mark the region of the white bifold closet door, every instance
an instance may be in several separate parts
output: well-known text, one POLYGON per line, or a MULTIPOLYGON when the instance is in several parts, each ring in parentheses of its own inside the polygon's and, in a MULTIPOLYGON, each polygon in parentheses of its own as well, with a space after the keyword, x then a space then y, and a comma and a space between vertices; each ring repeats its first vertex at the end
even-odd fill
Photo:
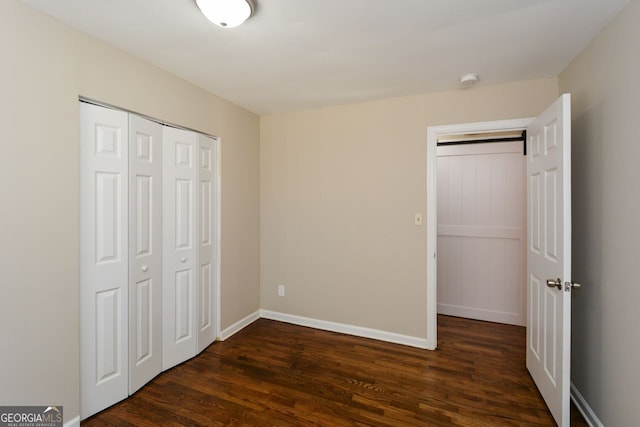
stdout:
POLYGON ((161 372, 162 364, 162 131, 162 125, 135 115, 129 114, 130 144, 130 172, 129 239, 130 254, 129 283, 129 394, 133 393, 161 372))
POLYGON ((129 369, 128 338, 129 255, 128 248, 128 168, 129 148, 128 114, 87 104, 80 104, 80 232, 79 253, 80 275, 80 297, 81 397, 81 417, 85 418, 128 396, 129 369))
POLYGON ((218 201, 217 197, 219 184, 217 172, 218 158, 217 141, 212 138, 198 134, 198 147, 199 189, 197 221, 198 221, 197 242, 199 249, 198 262, 197 320, 197 347, 198 354, 215 341, 217 317, 213 315, 216 311, 215 304, 218 298, 214 291, 218 288, 215 285, 218 275, 217 255, 218 241, 218 201))
POLYGON ((164 194, 163 211, 164 256, 163 361, 163 371, 196 355, 215 340, 214 305, 215 298, 214 285, 217 275, 216 253, 214 249, 217 245, 216 218, 216 171, 217 153, 215 140, 186 130, 164 127, 163 132, 164 158, 163 179, 164 194))
POLYGON ((161 340, 162 292, 162 220, 161 216, 162 190, 161 185, 162 163, 162 125, 128 113, 88 104, 80 103, 80 263, 81 333, 81 417, 85 418, 127 397, 161 372, 162 354, 161 340))
POLYGON ((180 129, 165 127, 163 131, 164 159, 163 178, 164 195, 163 206, 164 259, 163 324, 163 371, 196 355, 197 350, 196 317, 197 246, 196 241, 196 196, 198 169, 196 160, 197 152, 197 134, 180 129))
POLYGON ((161 372, 194 356, 216 340, 218 314, 219 240, 218 196, 219 192, 218 140, 194 132, 168 127, 136 115, 82 102, 80 106, 80 259, 81 349, 81 419, 85 418, 131 395, 161 372))

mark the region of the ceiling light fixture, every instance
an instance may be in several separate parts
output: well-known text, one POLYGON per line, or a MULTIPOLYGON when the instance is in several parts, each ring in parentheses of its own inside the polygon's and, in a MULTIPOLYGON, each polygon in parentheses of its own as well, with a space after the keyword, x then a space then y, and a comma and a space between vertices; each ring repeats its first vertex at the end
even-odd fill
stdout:
POLYGON ((231 28, 239 26, 251 16, 254 10, 254 5, 252 0, 196 0, 196 3, 205 17, 212 22, 217 25, 224 28, 231 28))
POLYGON ((469 73, 464 75, 460 77, 459 81, 462 86, 464 87, 468 87, 472 86, 478 82, 479 78, 478 74, 473 73, 469 73))

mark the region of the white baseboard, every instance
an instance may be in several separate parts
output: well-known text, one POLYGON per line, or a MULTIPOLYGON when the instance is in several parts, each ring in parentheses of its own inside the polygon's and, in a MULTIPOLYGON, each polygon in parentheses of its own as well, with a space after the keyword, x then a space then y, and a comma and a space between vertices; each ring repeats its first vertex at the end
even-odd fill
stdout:
POLYGON ((571 385, 571 398, 579 411, 583 416, 588 424, 592 427, 604 427, 603 423, 600 421, 587 402, 582 395, 578 390, 572 382, 571 385))
POLYGON ((261 311, 259 310, 254 312, 223 330, 220 335, 219 340, 224 341, 255 321, 259 319, 261 311))
POLYGON ((526 319, 524 314, 511 313, 492 310, 447 304, 439 303, 437 305, 437 313, 451 316, 469 318, 484 321, 507 324, 521 326, 526 326, 526 319))
POLYGON ((260 317, 272 320, 280 321, 297 325, 362 337, 400 344, 423 349, 426 349, 428 344, 426 339, 399 334, 356 326, 292 315, 266 310, 260 310, 260 317))
POLYGON ((356 326, 315 319, 266 310, 258 310, 223 330, 220 335, 219 340, 224 341, 255 321, 262 318, 284 322, 297 325, 362 337, 400 344, 423 349, 428 348, 428 343, 426 339, 378 330, 356 326))
POLYGON ((80 417, 79 415, 75 417, 63 424, 63 427, 79 427, 80 425, 80 417))

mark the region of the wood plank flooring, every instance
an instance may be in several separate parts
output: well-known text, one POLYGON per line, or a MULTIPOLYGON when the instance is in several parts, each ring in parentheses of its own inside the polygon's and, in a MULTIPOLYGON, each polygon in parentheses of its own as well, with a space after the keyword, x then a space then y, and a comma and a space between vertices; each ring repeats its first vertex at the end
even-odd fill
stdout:
MULTIPOLYGON (((367 426, 554 426, 554 422, 525 367, 525 328, 443 316, 439 316, 439 350, 431 351, 302 327, 263 319, 257 321, 226 341, 215 343, 197 357, 162 374, 128 399, 86 420, 82 426, 232 425, 263 426, 357 425, 367 426)), ((576 411, 571 425, 587 426, 576 411)))

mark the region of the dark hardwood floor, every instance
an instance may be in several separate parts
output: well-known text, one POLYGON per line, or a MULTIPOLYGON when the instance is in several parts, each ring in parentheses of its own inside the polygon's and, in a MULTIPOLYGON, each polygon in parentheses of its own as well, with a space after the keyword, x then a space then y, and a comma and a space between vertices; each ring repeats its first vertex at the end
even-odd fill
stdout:
MULTIPOLYGON (((439 347, 437 351, 424 350, 261 319, 224 342, 215 343, 197 357, 162 374, 128 399, 86 420, 82 426, 116 425, 121 426, 193 425, 300 426, 314 425, 407 426, 554 426, 554 422, 525 367, 525 328, 443 316, 439 316, 439 347)), ((587 426, 575 409, 571 425, 587 426)))

